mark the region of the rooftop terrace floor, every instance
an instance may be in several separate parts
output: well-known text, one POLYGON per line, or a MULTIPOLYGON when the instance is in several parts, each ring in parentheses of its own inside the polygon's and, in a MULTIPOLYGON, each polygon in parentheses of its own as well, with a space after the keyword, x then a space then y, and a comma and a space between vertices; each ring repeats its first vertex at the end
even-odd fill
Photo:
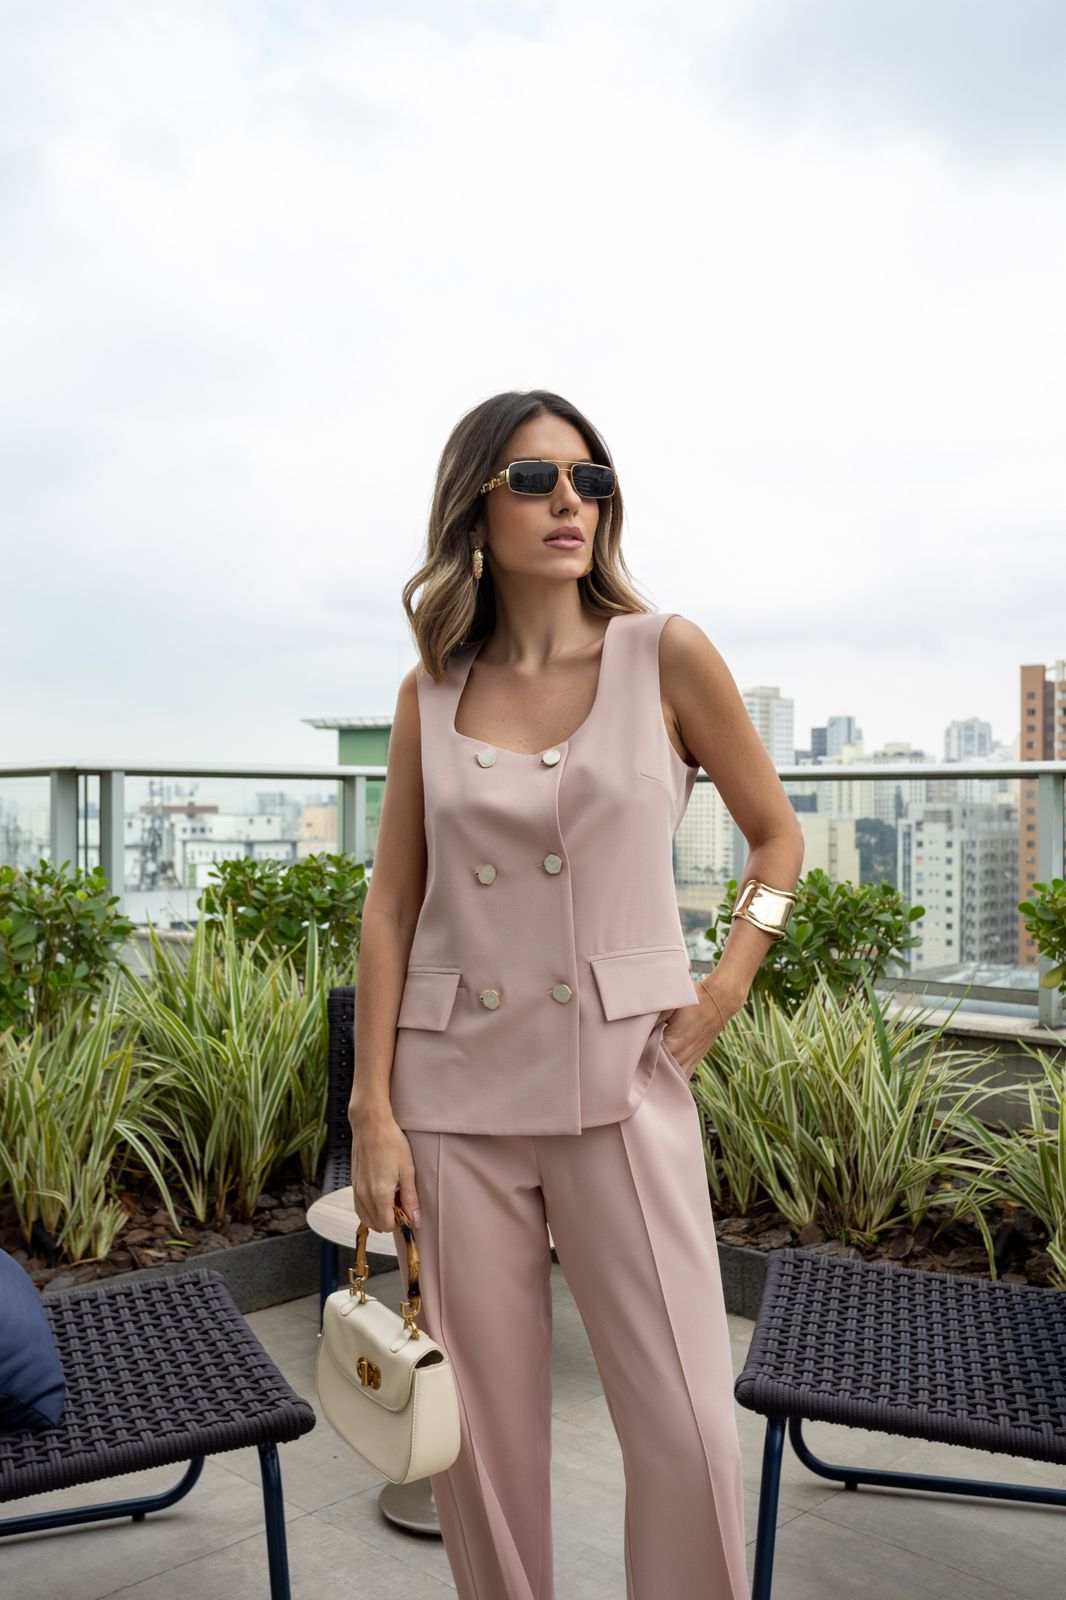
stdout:
MULTIPOLYGON (((940 1600, 1003 1600, 1060 1593, 1066 1557, 1066 1515, 1056 1508, 867 1488, 850 1493, 808 1472, 785 1444, 773 1600, 902 1600, 935 1595, 940 1600)), ((13 1600, 215 1600, 262 1600, 268 1590, 258 1458, 252 1449, 208 1457, 201 1480, 181 1503, 136 1525, 127 1520, 2 1541, 0 1548, 1 1591, 13 1600)), ((385 1481, 342 1443, 322 1420, 313 1433, 279 1448, 294 1600, 433 1600, 456 1593, 440 1537, 408 1533, 386 1520, 377 1502, 385 1481)), ((623 1526, 624 1484, 621 1457, 583 1325, 560 1266, 553 1264, 553 1518, 558 1600, 624 1600, 623 1526)), ((819 1422, 804 1427, 811 1448, 826 1460, 1063 1487, 1061 1467, 860 1431, 819 1422)), ((316 1295, 250 1314, 248 1322, 297 1392, 314 1400, 313 1368, 318 1321, 316 1295)), ((156 1491, 176 1481, 181 1469, 157 1470, 9 1504, 5 1515, 156 1491)), ((745 1470, 749 1576, 752 1571, 764 1419, 737 1407, 745 1470)), ((754 1323, 730 1315, 734 1373, 744 1364, 754 1323)), ((398 1270, 372 1275, 373 1292, 398 1310, 401 1291, 398 1270)), ((690 1600, 718 1600, 702 1591, 694 1572, 690 1600)))

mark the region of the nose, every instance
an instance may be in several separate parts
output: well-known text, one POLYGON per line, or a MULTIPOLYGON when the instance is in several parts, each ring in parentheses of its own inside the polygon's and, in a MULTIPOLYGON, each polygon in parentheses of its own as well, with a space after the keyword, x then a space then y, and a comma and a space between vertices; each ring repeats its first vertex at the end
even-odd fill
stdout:
POLYGON ((554 509, 579 510, 582 504, 581 498, 573 487, 569 470, 561 468, 554 498, 554 509))

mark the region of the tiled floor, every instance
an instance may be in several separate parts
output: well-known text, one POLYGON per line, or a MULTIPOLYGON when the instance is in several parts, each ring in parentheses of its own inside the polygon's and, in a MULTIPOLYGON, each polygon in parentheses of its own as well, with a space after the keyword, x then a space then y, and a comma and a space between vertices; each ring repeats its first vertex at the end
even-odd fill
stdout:
MULTIPOLYGON (((988 1600, 1058 1595, 1066 1589, 1066 1512, 1050 1508, 867 1488, 851 1494, 809 1473, 785 1445, 773 1600, 906 1600, 927 1596, 988 1600)), ((13 1600, 263 1600, 268 1591, 257 1454, 252 1449, 209 1458, 200 1481, 183 1503, 136 1526, 128 1521, 4 1541, 0 1548, 0 1593, 13 1600)), ((440 1538, 407 1533, 383 1518, 378 1502, 384 1480, 344 1446, 322 1421, 312 1433, 280 1450, 294 1600, 433 1600, 456 1593, 440 1538)), ((559 1600, 625 1600, 622 1531, 624 1482, 619 1452, 584 1329, 560 1268, 554 1266, 554 1368, 553 1485, 555 1564, 559 1600)), ((823 1457, 951 1475, 1066 1486, 1063 1469, 816 1423, 804 1429, 812 1449, 823 1457)), ((312 1399, 318 1299, 310 1297, 253 1314, 248 1321, 298 1392, 312 1399)), ((176 1471, 159 1471, 17 1503, 26 1512, 159 1489, 176 1480, 176 1471)), ((737 1408, 745 1459, 747 1529, 751 1572, 762 1445, 762 1419, 737 1408)), ((735 1372, 743 1365, 753 1324, 731 1316, 735 1372)), ((374 1274, 374 1292, 398 1308, 399 1274, 374 1274)), ((709 1600, 695 1572, 686 1600, 709 1600)))

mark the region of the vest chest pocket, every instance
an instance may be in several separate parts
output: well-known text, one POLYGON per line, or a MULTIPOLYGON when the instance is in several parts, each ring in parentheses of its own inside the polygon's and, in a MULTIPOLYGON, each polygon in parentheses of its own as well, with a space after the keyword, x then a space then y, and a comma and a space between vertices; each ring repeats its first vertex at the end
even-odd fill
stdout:
POLYGON ((446 1028, 452 1012, 461 973, 459 968, 408 968, 405 986, 397 1018, 396 1026, 441 1031, 446 1028))
POLYGON ((687 950, 681 945, 664 945, 632 948, 600 953, 589 957, 606 1020, 651 1013, 695 1004, 699 1001, 691 977, 687 950))

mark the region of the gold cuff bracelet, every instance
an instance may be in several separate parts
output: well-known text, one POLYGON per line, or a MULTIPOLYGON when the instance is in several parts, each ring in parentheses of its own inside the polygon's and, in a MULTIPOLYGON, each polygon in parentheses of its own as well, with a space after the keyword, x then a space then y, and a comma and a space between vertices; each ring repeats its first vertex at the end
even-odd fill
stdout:
POLYGON ((731 915, 731 920, 741 917, 772 937, 776 941, 783 938, 797 898, 795 892, 777 889, 757 879, 749 879, 744 885, 738 896, 731 915))

